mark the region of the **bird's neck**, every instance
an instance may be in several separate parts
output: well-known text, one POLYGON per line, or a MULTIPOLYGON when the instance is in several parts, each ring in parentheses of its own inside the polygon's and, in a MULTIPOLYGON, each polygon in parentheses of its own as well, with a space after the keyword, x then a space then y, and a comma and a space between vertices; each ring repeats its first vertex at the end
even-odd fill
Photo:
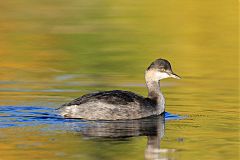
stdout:
POLYGON ((146 71, 145 74, 146 85, 148 89, 148 98, 156 102, 159 112, 163 112, 165 109, 165 102, 162 92, 160 90, 160 82, 155 75, 155 73, 151 71, 146 71))
POLYGON ((147 70, 145 73, 145 79, 148 90, 148 98, 152 99, 156 99, 157 98, 162 94, 160 90, 160 82, 158 78, 157 77, 156 71, 152 70, 147 70))
POLYGON ((161 98, 162 92, 161 94, 160 87, 160 83, 155 81, 146 81, 146 83, 148 90, 148 98, 152 99, 153 100, 159 100, 157 99, 161 98))

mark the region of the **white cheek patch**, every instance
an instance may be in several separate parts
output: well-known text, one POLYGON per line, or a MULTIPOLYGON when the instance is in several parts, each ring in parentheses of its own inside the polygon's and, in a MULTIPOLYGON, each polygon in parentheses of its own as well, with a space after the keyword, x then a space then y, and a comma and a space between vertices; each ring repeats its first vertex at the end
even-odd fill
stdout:
POLYGON ((170 74, 168 74, 164 72, 157 72, 156 75, 157 73, 157 77, 159 80, 163 79, 171 77, 168 75, 170 74))

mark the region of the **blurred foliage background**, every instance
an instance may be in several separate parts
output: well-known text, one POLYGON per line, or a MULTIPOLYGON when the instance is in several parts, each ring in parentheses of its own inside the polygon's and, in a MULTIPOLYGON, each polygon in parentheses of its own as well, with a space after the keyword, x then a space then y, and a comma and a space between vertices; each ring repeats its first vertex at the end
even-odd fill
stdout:
MULTIPOLYGON (((166 135, 163 141, 163 148, 175 148, 182 151, 175 155, 180 159, 237 159, 239 155, 239 59, 239 46, 238 1, 230 0, 212 1, 172 0, 167 1, 145 0, 134 1, 122 0, 94 0, 90 1, 82 0, 40 0, 10 0, 12 1, 0 1, 0 105, 28 105, 57 107, 61 104, 86 93, 98 90, 123 89, 133 91, 143 95, 147 94, 144 84, 144 70, 155 58, 164 58, 170 61, 175 72, 184 78, 180 81, 172 80, 171 79, 161 82, 167 102, 167 111, 191 117, 181 121, 169 121, 166 128, 166 135), (186 140, 181 144, 175 140, 180 137, 186 140)), ((35 128, 28 134, 25 129, 18 128, 19 133, 29 135, 17 139, 14 135, 15 129, 1 129, 2 135, 6 135, 0 148, 4 158, 12 159, 19 157, 30 160, 35 154, 44 159, 46 155, 53 159, 60 159, 55 153, 56 149, 71 155, 82 153, 89 155, 96 153, 98 156, 106 152, 102 157, 114 159, 143 159, 143 150, 145 146, 146 138, 136 138, 127 144, 119 145, 116 150, 111 150, 112 145, 106 142, 102 144, 86 141, 73 136, 51 133, 45 136, 35 128), (27 154, 16 144, 24 144, 31 139, 27 154), (125 146, 129 149, 130 154, 122 154, 125 146), (58 143, 53 146, 51 140, 54 136, 58 143), (96 148, 96 143, 107 150, 96 148), (38 141, 40 146, 39 151, 35 145, 38 141), (87 152, 89 148, 97 150, 87 152)), ((91 156, 83 159, 95 159, 91 156)))

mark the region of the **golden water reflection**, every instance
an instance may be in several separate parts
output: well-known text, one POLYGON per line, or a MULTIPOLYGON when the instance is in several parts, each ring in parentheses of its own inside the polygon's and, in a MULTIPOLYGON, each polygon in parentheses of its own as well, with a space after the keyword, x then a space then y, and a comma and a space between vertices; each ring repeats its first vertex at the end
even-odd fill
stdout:
MULTIPOLYGON (((179 81, 169 79, 161 82, 162 90, 166 98, 166 110, 170 112, 189 117, 179 121, 170 121, 166 123, 166 132, 164 137, 161 141, 161 148, 181 150, 172 154, 178 159, 239 159, 239 79, 238 2, 230 0, 216 1, 200 1, 182 0, 162 1, 144 0, 136 1, 118 0, 88 1, 80 0, 42 1, 12 0, 0 2, 0 95, 0 105, 57 107, 61 104, 89 92, 100 90, 123 89, 146 95, 143 76, 145 68, 155 59, 160 57, 168 59, 171 63, 174 71, 184 78, 179 81)), ((72 155, 71 159, 125 159, 143 159, 147 141, 147 137, 135 137, 125 143, 116 144, 107 142, 88 141, 71 133, 55 133, 55 131, 41 131, 49 125, 26 127, 1 128, 0 141, 1 159, 15 159, 20 156, 26 159, 45 158, 52 159, 64 159, 72 155), (101 147, 106 148, 103 153, 101 147)))

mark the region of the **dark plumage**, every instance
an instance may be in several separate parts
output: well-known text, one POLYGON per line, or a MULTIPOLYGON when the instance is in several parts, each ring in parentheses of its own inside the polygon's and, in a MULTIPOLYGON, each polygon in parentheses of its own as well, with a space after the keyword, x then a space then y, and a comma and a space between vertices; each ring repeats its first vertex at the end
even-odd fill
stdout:
POLYGON ((147 70, 153 69, 157 69, 162 70, 162 69, 170 71, 172 71, 171 66, 171 64, 167 61, 163 59, 159 58, 161 59, 158 59, 151 63, 149 67, 148 66, 147 70))
POLYGON ((126 105, 137 101, 143 104, 147 104, 150 103, 152 104, 157 103, 150 99, 149 98, 145 98, 132 92, 128 91, 117 90, 113 90, 111 91, 107 91, 92 93, 84 95, 83 96, 73 100, 73 101, 70 102, 62 105, 62 107, 67 106, 76 105, 80 105, 84 103, 86 103, 90 101, 102 101, 108 104, 113 104, 126 105))
POLYGON ((72 101, 63 105, 58 109, 61 111, 67 112, 62 115, 66 118, 76 118, 93 119, 91 120, 98 119, 103 119, 108 120, 115 119, 113 120, 122 119, 138 119, 143 117, 147 117, 151 115, 155 112, 156 108, 155 107, 157 102, 154 100, 140 96, 132 92, 126 91, 116 90, 111 91, 106 91, 87 94, 72 101), (79 118, 78 115, 82 115, 79 118), (70 107, 70 109, 67 108, 70 107))

